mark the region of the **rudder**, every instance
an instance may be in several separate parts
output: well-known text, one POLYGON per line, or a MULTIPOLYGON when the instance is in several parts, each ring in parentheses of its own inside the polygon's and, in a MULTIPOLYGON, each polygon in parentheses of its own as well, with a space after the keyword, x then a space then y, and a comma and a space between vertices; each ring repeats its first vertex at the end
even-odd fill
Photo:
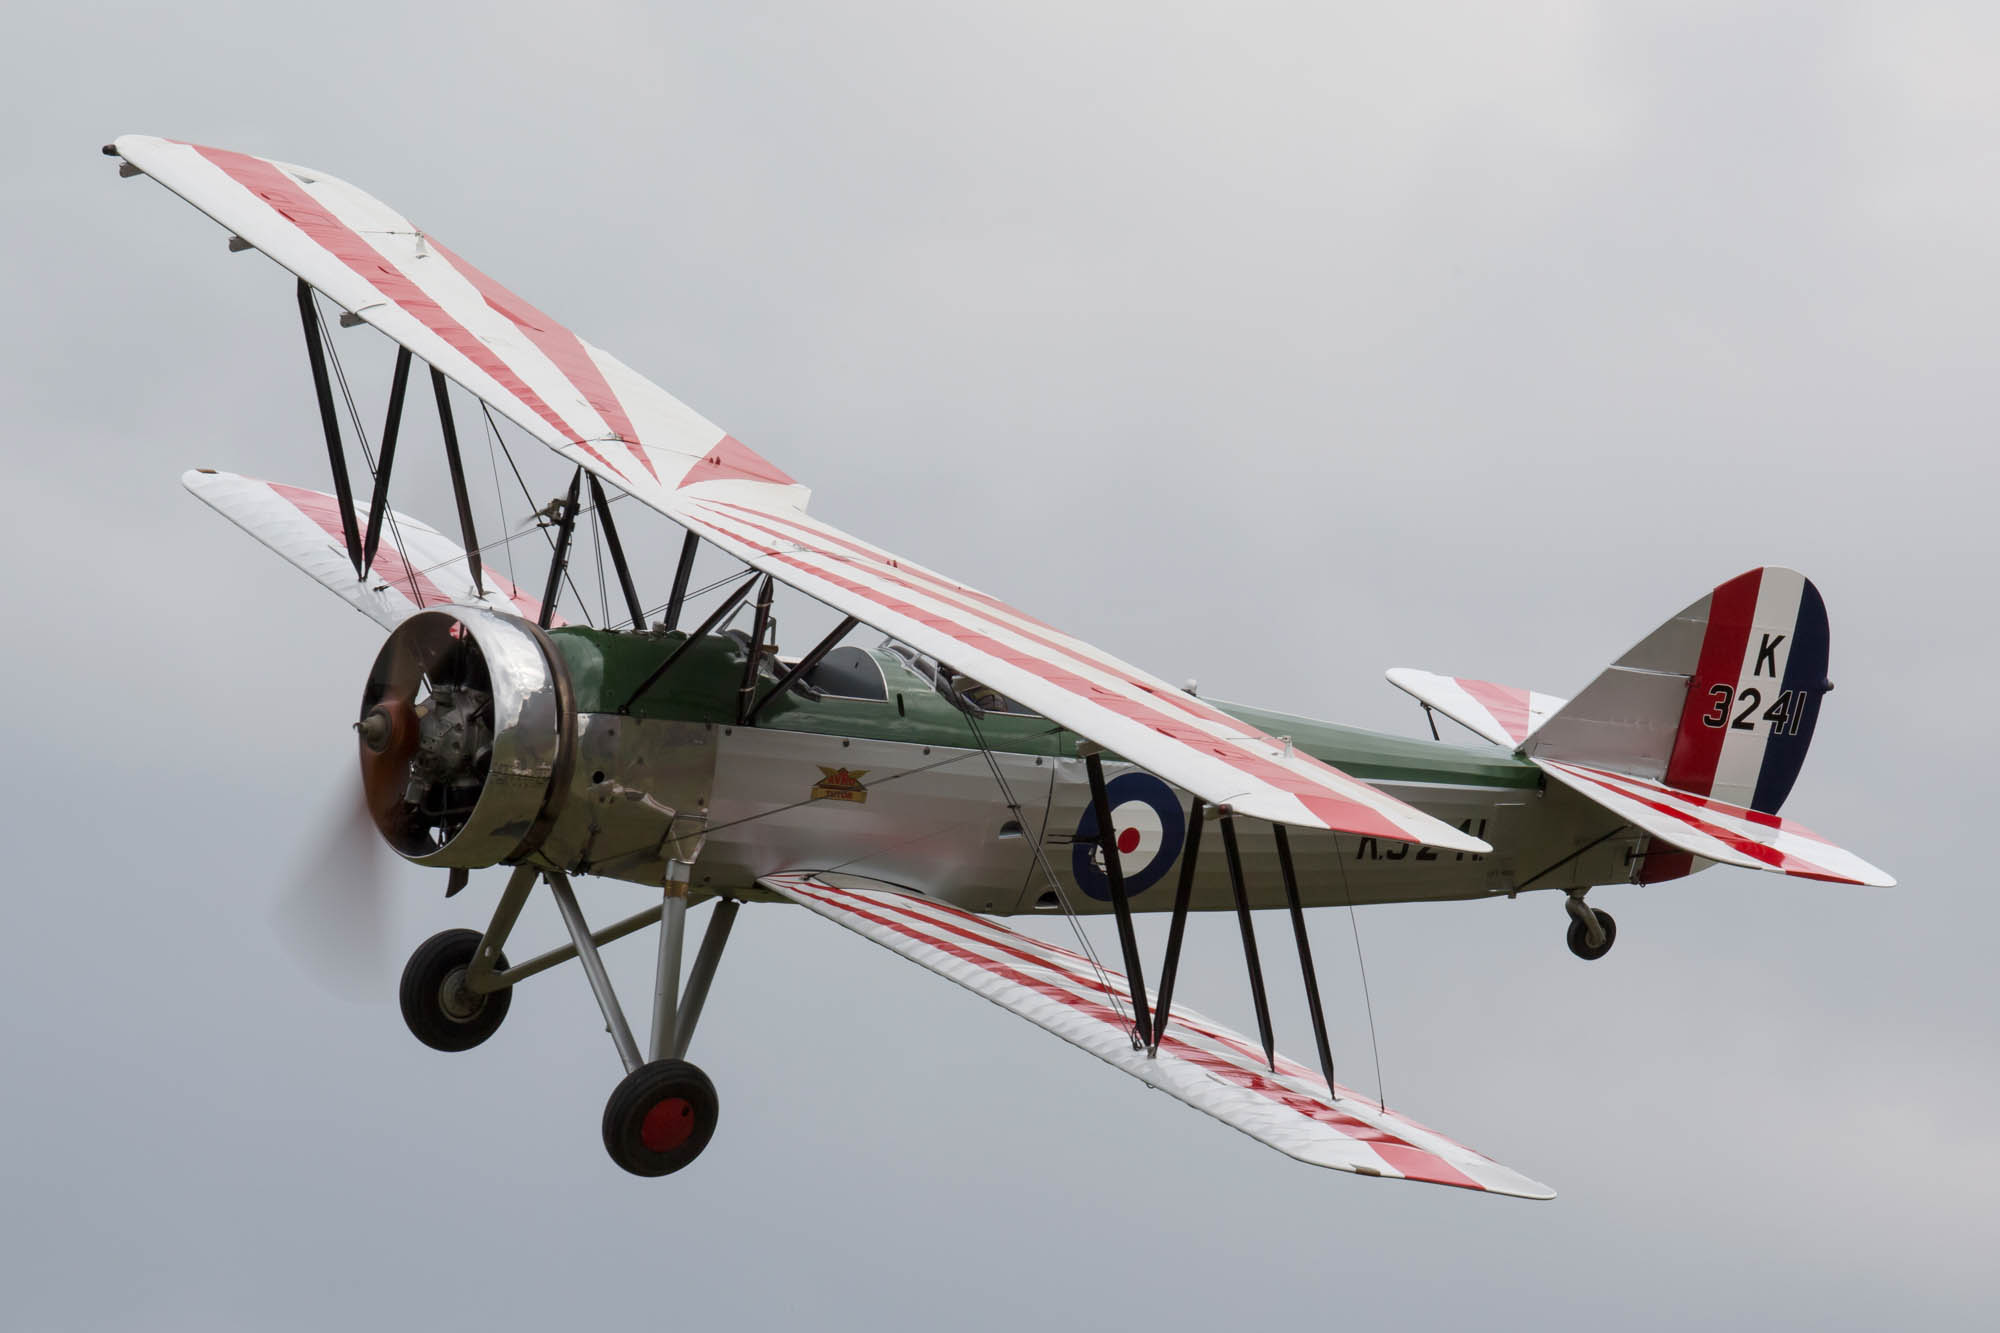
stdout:
POLYGON ((1669 620, 1625 654, 1529 737, 1521 752, 1530 757, 1596 766, 1656 781, 1685 792, 1775 815, 1800 774, 1826 691, 1829 636, 1823 600, 1811 581, 1792 569, 1764 566, 1728 580, 1669 620))

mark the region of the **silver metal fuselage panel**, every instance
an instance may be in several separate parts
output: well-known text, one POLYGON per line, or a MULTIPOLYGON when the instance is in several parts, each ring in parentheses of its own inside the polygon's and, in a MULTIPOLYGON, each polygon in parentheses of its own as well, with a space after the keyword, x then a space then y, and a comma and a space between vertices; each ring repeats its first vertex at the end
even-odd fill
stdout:
MULTIPOLYGON (((693 882, 701 893, 749 894, 758 876, 789 870, 839 871, 902 885, 970 910, 1004 915, 1053 908, 1047 876, 1037 863, 1037 844, 1071 908, 1082 913, 1108 910, 1109 904, 1083 891, 1075 873, 1075 839, 1090 801, 1085 764, 1071 759, 929 746, 767 728, 702 727, 713 764, 708 810, 710 834, 693 882), (1003 796, 996 766, 1020 812, 1003 796)), ((1455 900, 1504 895, 1522 888, 1568 888, 1628 880, 1640 838, 1627 832, 1566 861, 1617 826, 1602 810, 1566 791, 1382 782, 1380 788, 1493 844, 1494 853, 1478 856, 1348 835, 1290 831, 1303 902, 1309 905, 1455 900)), ((1236 830, 1252 907, 1283 906, 1283 888, 1271 829, 1258 821, 1243 821, 1236 830)), ((1218 825, 1208 820, 1197 862, 1191 905, 1198 910, 1218 910, 1234 904, 1218 825)), ((1178 867, 1130 895, 1135 910, 1164 911, 1172 906, 1178 867)), ((691 760, 677 770, 689 781, 703 766, 691 760)), ((1106 771, 1113 783, 1132 766, 1110 763, 1106 771)), ((597 868, 622 878, 645 879, 641 865, 633 873, 597 868)), ((585 735, 599 731, 602 720, 586 718, 585 735)), ((1185 811, 1187 794, 1172 791, 1185 811)))

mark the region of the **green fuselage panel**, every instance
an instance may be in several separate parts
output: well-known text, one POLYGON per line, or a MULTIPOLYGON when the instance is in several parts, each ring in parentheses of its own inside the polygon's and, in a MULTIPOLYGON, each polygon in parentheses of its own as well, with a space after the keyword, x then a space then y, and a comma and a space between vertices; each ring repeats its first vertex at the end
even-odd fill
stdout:
MULTIPOLYGON (((895 653, 881 648, 868 654, 882 674, 885 698, 812 697, 792 688, 759 710, 757 725, 774 729, 936 746, 983 748, 1005 753, 1074 758, 1081 738, 1039 716, 990 711, 974 719, 895 653)), ((628 633, 573 627, 551 632, 569 668, 580 713, 628 713, 646 719, 734 725, 744 684, 747 647, 740 636, 712 635, 695 644, 669 672, 634 700, 633 693, 687 638, 681 632, 628 633)), ((1522 789, 1537 788, 1541 777, 1534 765, 1491 747, 1471 747, 1380 733, 1219 701, 1215 706, 1272 735, 1288 737, 1298 749, 1363 781, 1522 789)), ((761 698, 777 681, 777 663, 760 662, 751 698, 761 698)))

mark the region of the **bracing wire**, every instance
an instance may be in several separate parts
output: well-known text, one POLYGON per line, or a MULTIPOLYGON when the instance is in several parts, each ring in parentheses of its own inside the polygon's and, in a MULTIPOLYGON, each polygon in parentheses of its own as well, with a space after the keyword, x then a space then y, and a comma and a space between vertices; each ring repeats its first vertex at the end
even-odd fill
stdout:
MULTIPOLYGON (((531 511, 536 509, 533 496, 492 416, 490 408, 482 399, 478 401, 489 431, 498 442, 501 453, 507 460, 511 470, 531 511)), ((577 602, 580 612, 588 624, 588 606, 566 567, 561 578, 577 602)), ((541 528, 545 541, 549 544, 552 560, 554 553, 554 538, 548 535, 546 528, 541 528)))
POLYGON ((604 555, 601 526, 597 509, 595 505, 585 507, 590 519, 598 587, 600 598, 600 623, 608 626, 612 623, 608 597, 608 585, 605 578, 604 555))
MULTIPOLYGON (((684 596, 686 602, 691 603, 698 598, 739 581, 751 566, 744 564, 729 574, 706 585, 688 590, 684 596)), ((661 602, 648 610, 647 617, 649 621, 664 612, 671 603, 661 602)))
MULTIPOLYGON (((748 824, 831 798, 825 797, 810 797, 801 800, 774 806, 729 822, 709 824, 705 827, 710 834, 723 830, 748 824)), ((957 754, 939 760, 878 778, 871 778, 868 786, 872 790, 906 778, 917 776, 964 761, 971 756, 964 754, 957 754)), ((854 862, 850 860, 824 869, 834 871, 854 862)))
MULTIPOLYGON (((495 445, 497 435, 489 414, 486 418, 490 468, 496 495, 496 518, 504 533, 506 528, 505 507, 498 466, 498 458, 495 445)), ((504 550, 508 565, 509 583, 519 586, 514 564, 512 543, 519 533, 504 535, 496 544, 504 550)), ((487 548, 482 548, 482 556, 487 548)))
MULTIPOLYGON (((535 508, 532 495, 499 430, 488 405, 481 401, 480 407, 486 425, 490 459, 493 464, 497 503, 501 488, 497 465, 493 452, 497 445, 499 455, 505 457, 521 491, 531 510, 535 508)), ((685 595, 689 601, 726 585, 741 577, 743 571, 750 567, 746 564, 730 574, 700 588, 689 590, 685 595)), ((511 543, 523 534, 515 533, 481 547, 482 554, 496 546, 505 546, 508 554, 510 578, 513 573, 511 543)), ((648 610, 646 619, 650 620, 664 612, 669 603, 663 601, 648 610)), ((609 497, 610 504, 626 497, 621 493, 609 497)), ((581 596, 566 573, 572 593, 581 596)), ((544 531, 544 537, 553 551, 553 542, 544 531)), ((600 585, 602 580, 600 567, 600 585)))
MULTIPOLYGON (((321 341, 336 379, 350 419, 372 479, 377 472, 377 463, 335 345, 325 322, 318 292, 313 290, 313 312, 319 328, 321 341)), ((412 569, 393 508, 385 506, 384 520, 388 528, 392 545, 397 552, 406 572, 412 569)), ((411 598, 421 610, 424 604, 422 592, 414 575, 408 575, 407 590, 411 598)), ((373 573, 364 570, 364 576, 373 573)))
POLYGON ((1377 1101, 1382 1110, 1387 1111, 1388 1107, 1382 1073, 1380 1049, 1372 1003, 1372 994, 1368 982, 1358 922, 1348 882, 1345 854, 1340 851, 1338 836, 1334 840, 1336 862, 1339 867, 1343 901, 1348 911, 1357 960, 1357 967, 1364 995, 1364 1005, 1369 1027, 1372 1052, 1377 1081, 1377 1101))
MULTIPOLYGON (((487 555, 496 551, 507 550, 511 562, 511 543, 518 541, 538 525, 529 523, 512 533, 486 541, 476 548, 480 554, 487 555)), ((454 557, 420 569, 419 573, 428 574, 457 562, 454 557)), ((596 513, 595 506, 584 506, 579 509, 579 516, 596 513)), ((500 519, 504 525, 504 513, 500 519)))
MULTIPOLYGON (((1036 862, 1059 905, 1112 1010, 1131 1027, 1135 1048, 1138 1040, 1137 1016, 1128 1016, 1118 988, 1111 984, 1108 974, 1083 928, 1081 922, 1048 861, 1040 835, 1031 840, 1036 862)), ((1027 835, 1026 816, 985 737, 976 717, 968 712, 965 716, 978 746, 1016 822, 1027 835)))

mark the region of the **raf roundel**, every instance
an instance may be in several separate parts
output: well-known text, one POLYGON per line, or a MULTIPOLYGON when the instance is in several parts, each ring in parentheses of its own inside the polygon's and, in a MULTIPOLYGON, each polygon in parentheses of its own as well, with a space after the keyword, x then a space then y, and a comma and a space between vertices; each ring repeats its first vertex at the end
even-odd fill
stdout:
MULTIPOLYGON (((1185 816, 1172 788, 1159 778, 1144 772, 1128 772, 1111 779, 1106 789, 1126 893, 1133 896, 1158 883, 1178 860, 1185 834, 1185 816)), ((1098 901, 1110 901, 1110 886, 1103 867, 1098 823, 1094 807, 1086 805, 1075 831, 1072 864, 1073 877, 1086 895, 1098 901)))

